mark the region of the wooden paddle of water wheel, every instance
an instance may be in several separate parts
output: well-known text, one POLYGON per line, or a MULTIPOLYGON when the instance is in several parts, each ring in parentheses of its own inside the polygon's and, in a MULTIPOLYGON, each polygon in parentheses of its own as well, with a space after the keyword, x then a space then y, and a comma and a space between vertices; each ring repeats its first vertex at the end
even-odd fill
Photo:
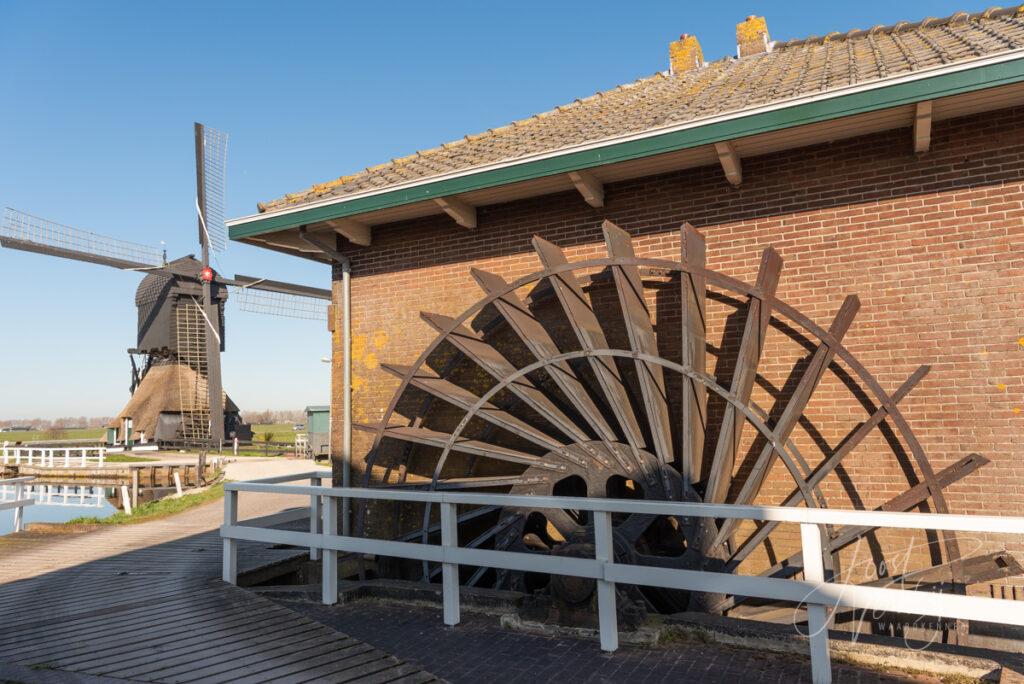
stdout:
MULTIPOLYGON (((860 307, 857 296, 846 297, 827 330, 775 296, 783 261, 772 247, 763 252, 756 281, 751 285, 705 267, 705 238, 689 225, 683 226, 679 261, 636 257, 629 233, 606 221, 603 227, 608 257, 571 262, 558 247, 536 236, 532 242, 543 269, 513 282, 475 268, 471 273, 485 296, 456 319, 427 312, 421 318, 439 334, 411 366, 382 365, 402 381, 378 426, 360 426, 376 435, 367 459, 366 484, 441 490, 503 491, 515 494, 586 496, 826 507, 835 493, 856 488, 842 464, 876 431, 893 453, 870 456, 896 460, 908 481, 905 490, 881 504, 882 510, 948 512, 944 489, 988 463, 976 453, 936 472, 897 406, 929 371, 922 366, 890 395, 841 343, 860 307), (845 387, 865 413, 844 436, 829 441, 818 435, 806 411, 827 373, 837 376, 828 388, 845 387), (796 363, 764 359, 768 334, 777 330, 800 346, 796 363), (720 346, 709 343, 713 305, 726 311, 719 326, 720 346), (785 387, 775 387, 759 370, 784 364, 785 387), (764 387, 776 405, 765 408, 754 401, 755 386, 764 387), (791 485, 767 487, 780 479, 776 466, 791 485), (821 453, 812 458, 805 444, 816 445, 821 453), (813 438, 796 439, 798 426, 813 438)), ((778 525, 748 526, 725 521, 631 515, 615 520, 615 552, 621 562, 790 578, 801 571, 801 554, 779 557, 778 525)), ((459 542, 463 546, 571 556, 593 556, 592 527, 585 511, 481 507, 459 513, 459 542)), ((1021 573, 1021 567, 1005 551, 965 558, 955 535, 945 531, 927 542, 928 567, 886 579, 919 588, 964 591, 966 585, 1021 573)), ((463 584, 527 591, 564 607, 587 607, 593 603, 593 581, 464 567, 463 584)), ((744 598, 629 587, 620 589, 620 612, 730 611, 744 598)), ((406 510, 358 510, 357 525, 365 534, 380 534, 378 519, 387 517, 395 537, 435 544, 440 535, 436 512, 428 507, 421 517, 406 510)), ((823 542, 827 570, 841 576, 840 553, 875 530, 848 526, 830 529, 823 542)), ((382 574, 437 580, 441 567, 425 563, 414 568, 398 563, 380 568, 382 574)))

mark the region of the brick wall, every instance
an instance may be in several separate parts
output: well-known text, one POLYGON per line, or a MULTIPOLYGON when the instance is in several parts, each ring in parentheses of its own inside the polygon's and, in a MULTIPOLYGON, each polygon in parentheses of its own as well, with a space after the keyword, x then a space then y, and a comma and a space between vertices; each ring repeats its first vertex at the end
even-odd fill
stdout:
MULTIPOLYGON (((354 412, 356 422, 378 423, 398 383, 378 367, 382 361, 410 364, 435 335, 417 316, 421 310, 456 316, 483 295, 468 274, 473 265, 512 279, 540 269, 528 240, 536 233, 564 248, 571 259, 605 255, 599 225, 606 217, 631 232, 639 255, 678 259, 678 226, 688 220, 708 238, 708 267, 752 283, 763 248, 773 244, 786 259, 778 295, 825 328, 847 293, 861 297, 861 310, 844 342, 889 393, 922 364, 931 364, 931 373, 900 406, 936 471, 975 451, 993 463, 946 491, 952 512, 1024 514, 1024 316, 1020 315, 1024 301, 1024 108, 935 123, 931 153, 919 159, 912 154, 910 130, 900 130, 744 160, 744 184, 733 189, 716 166, 607 185, 605 209, 593 209, 571 192, 478 209, 479 229, 465 231, 443 216, 375 228, 372 248, 353 250, 354 412)), ((831 505, 873 507, 908 488, 909 456, 891 431, 875 431, 825 485, 831 505)), ((813 465, 868 413, 839 377, 829 373, 806 411, 807 422, 793 434, 795 443, 813 465)), ((807 351, 775 328, 769 336, 754 400, 767 409, 777 406, 772 390, 784 387, 794 365, 807 351)), ((717 350, 733 306, 710 300, 708 343, 717 350)), ((776 466, 760 500, 775 504, 792 489, 780 464, 776 466)), ((655 305, 660 331, 672 328, 672 302, 655 305)), ((365 433, 356 432, 354 454, 357 470, 371 442, 365 433)), ((334 373, 333 408, 340 412, 340 373, 334 373)), ((749 467, 749 455, 741 449, 737 467, 749 467)), ((715 369, 716 355, 708 354, 708 371, 715 369)), ((336 332, 335 368, 341 362, 336 332)), ((999 540, 982 540, 985 546, 1002 546, 999 540)), ((671 346, 667 334, 658 343, 671 346)))

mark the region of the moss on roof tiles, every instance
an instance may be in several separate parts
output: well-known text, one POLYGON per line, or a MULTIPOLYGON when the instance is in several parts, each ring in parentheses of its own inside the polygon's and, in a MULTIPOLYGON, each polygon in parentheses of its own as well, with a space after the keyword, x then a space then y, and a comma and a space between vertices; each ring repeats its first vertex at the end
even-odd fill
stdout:
POLYGON ((442 175, 597 141, 720 114, 724 114, 851 85, 893 77, 932 67, 1020 49, 1024 44, 1024 5, 1007 9, 993 8, 972 15, 961 11, 943 19, 929 18, 916 22, 906 22, 776 43, 771 51, 738 59, 729 57, 672 76, 665 71, 582 98, 544 112, 334 179, 273 201, 257 204, 258 211, 268 213, 320 200, 442 175))

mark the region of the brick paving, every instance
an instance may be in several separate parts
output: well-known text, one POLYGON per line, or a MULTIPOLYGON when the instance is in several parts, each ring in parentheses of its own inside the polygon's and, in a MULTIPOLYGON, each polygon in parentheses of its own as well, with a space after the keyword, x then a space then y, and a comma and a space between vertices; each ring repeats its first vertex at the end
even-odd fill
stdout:
MULTIPOLYGON (((810 681, 810 662, 800 658, 704 643, 678 643, 653 649, 624 646, 614 654, 601 653, 596 642, 564 637, 549 637, 503 629, 495 616, 463 612, 462 623, 454 630, 443 625, 440 610, 367 600, 330 607, 309 601, 283 600, 291 609, 390 653, 408 663, 430 671, 454 684, 488 682, 502 684, 556 682, 696 682, 740 684, 810 681)), ((843 665, 834 667, 834 681, 874 683, 940 681, 936 679, 884 676, 875 671, 843 665)))

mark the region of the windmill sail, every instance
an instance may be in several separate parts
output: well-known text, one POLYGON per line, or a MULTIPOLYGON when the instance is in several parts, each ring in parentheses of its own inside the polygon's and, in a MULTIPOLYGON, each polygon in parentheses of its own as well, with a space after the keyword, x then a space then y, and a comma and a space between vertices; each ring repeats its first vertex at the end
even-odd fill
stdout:
POLYGON ((200 245, 207 244, 215 251, 222 252, 227 246, 227 230, 225 222, 225 188, 227 145, 228 137, 226 133, 197 123, 195 127, 197 154, 197 203, 200 215, 199 238, 200 245))
POLYGON ((146 270, 159 268, 165 264, 164 251, 153 247, 119 239, 68 226, 42 218, 8 207, 5 211, 4 221, 0 228, 0 244, 4 247, 131 270, 146 270))

